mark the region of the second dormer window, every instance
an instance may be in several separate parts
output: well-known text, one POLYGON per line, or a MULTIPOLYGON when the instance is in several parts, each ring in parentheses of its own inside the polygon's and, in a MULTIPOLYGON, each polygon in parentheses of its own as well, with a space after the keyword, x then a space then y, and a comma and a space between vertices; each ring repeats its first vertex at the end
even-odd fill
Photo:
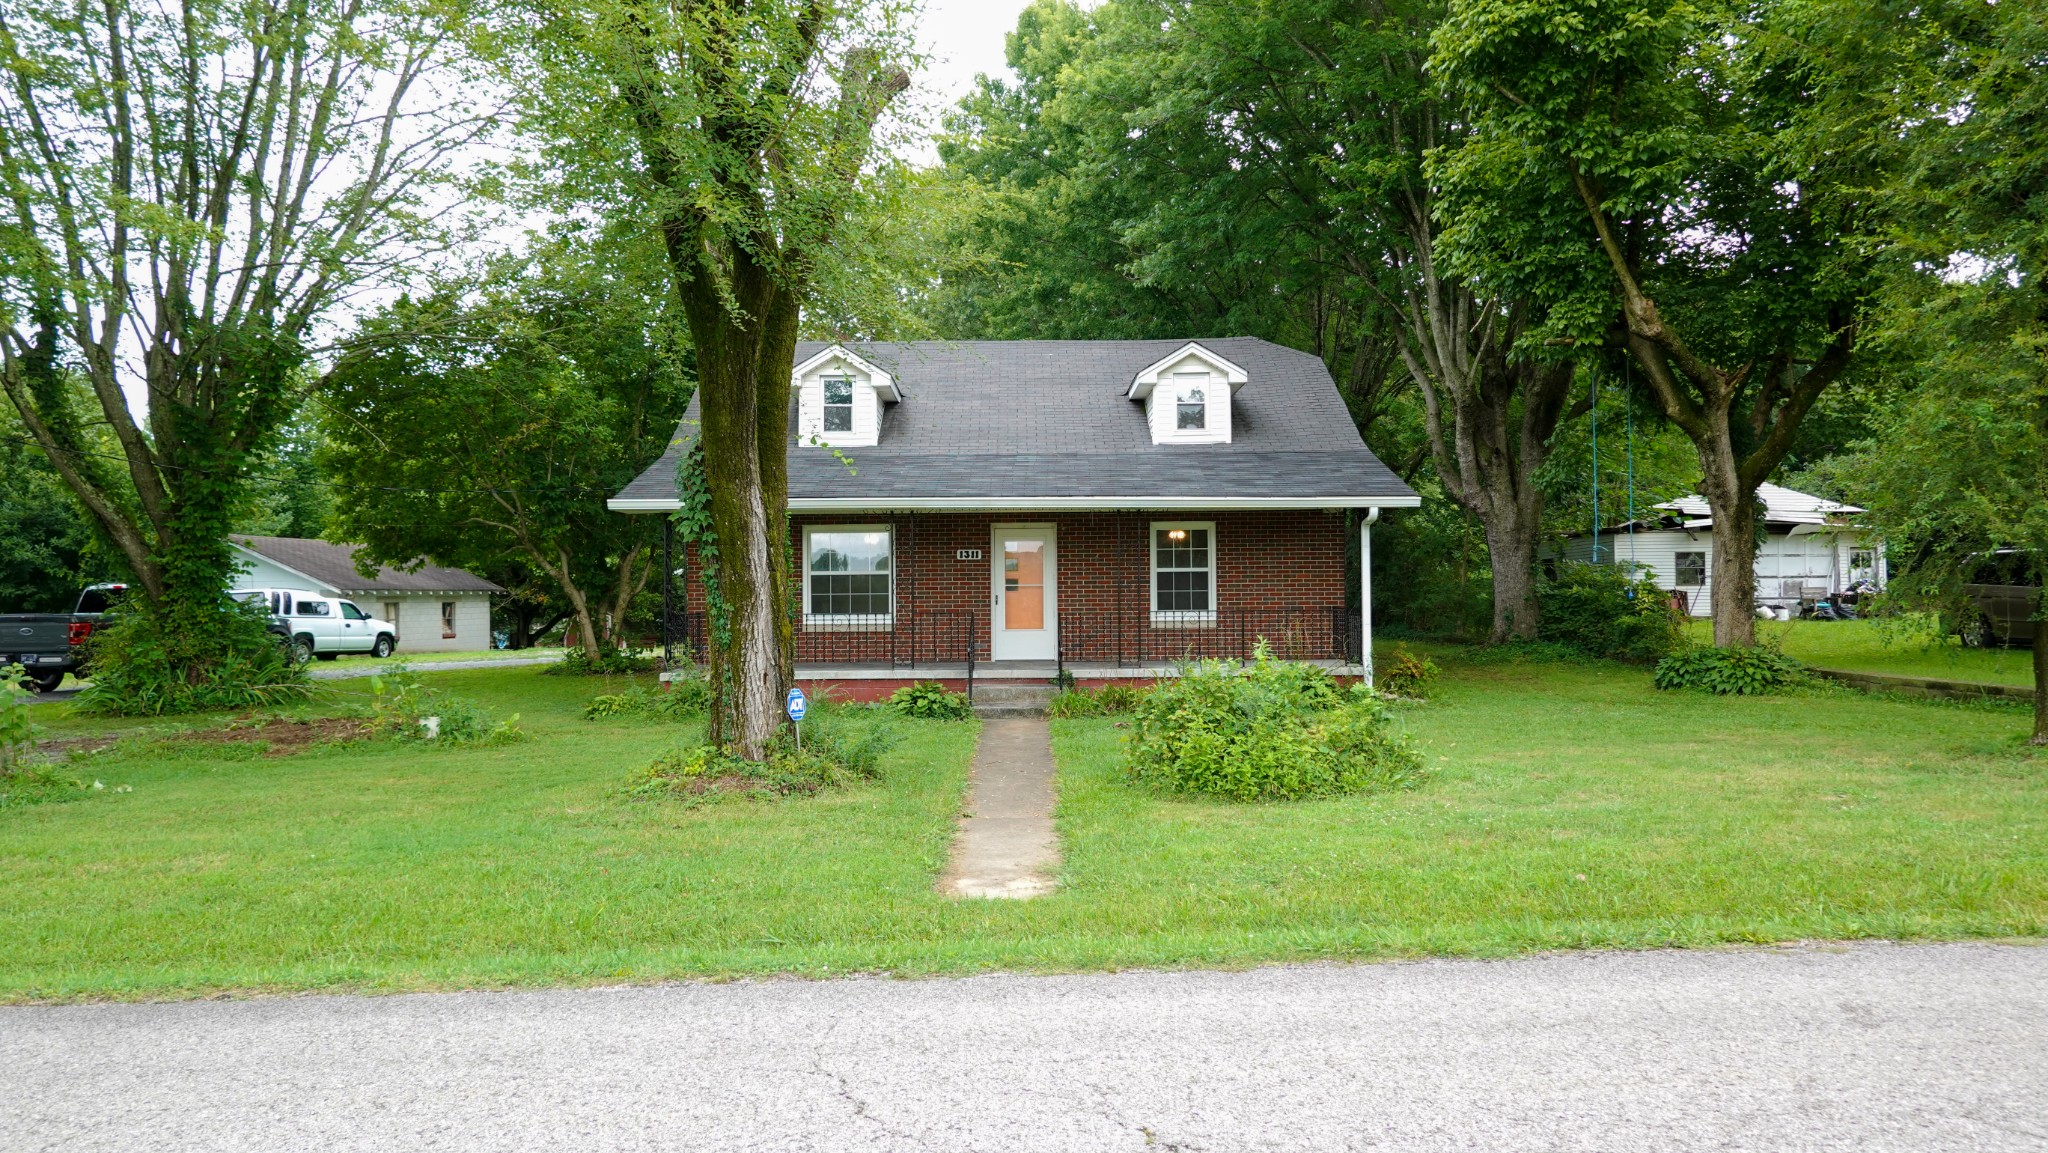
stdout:
POLYGON ((1206 428, 1207 405, 1206 400, 1206 384, 1183 384, 1178 385, 1176 407, 1176 429, 1181 430, 1202 430, 1206 428))
POLYGON ((823 432, 850 432, 853 428, 853 381, 845 378, 828 377, 823 380, 823 432))

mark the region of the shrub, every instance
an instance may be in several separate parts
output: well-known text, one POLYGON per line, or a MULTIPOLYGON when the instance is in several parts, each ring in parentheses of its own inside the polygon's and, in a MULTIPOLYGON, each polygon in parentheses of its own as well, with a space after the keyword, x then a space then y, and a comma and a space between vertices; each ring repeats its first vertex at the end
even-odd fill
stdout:
POLYGON ((627 794, 645 798, 671 797, 696 802, 728 796, 762 799, 807 795, 880 777, 880 759, 896 738, 886 721, 855 721, 852 714, 835 712, 807 719, 801 749, 787 729, 773 741, 766 761, 750 762, 712 744, 683 747, 662 754, 627 782, 627 794))
POLYGON ((1109 684, 1092 691, 1068 689, 1057 692, 1047 706, 1048 717, 1067 718, 1124 715, 1136 709, 1145 696, 1143 690, 1134 686, 1119 684, 1109 684))
POLYGON ((1665 593, 1648 579, 1634 579, 1620 566, 1570 563, 1559 566, 1555 575, 1539 583, 1539 640, 1560 644, 1588 656, 1645 661, 1656 660, 1678 648, 1683 640, 1681 624, 1665 593))
POLYGON ((170 620, 163 611, 135 602, 102 620, 87 645, 90 678, 75 700, 82 711, 121 716, 156 716, 206 711, 270 708, 307 699, 313 689, 305 669, 290 662, 288 650, 268 628, 268 614, 255 606, 228 602, 216 613, 197 615, 202 624, 170 620))
POLYGON ((597 695, 584 710, 584 718, 589 720, 635 718, 662 720, 677 720, 701 716, 710 705, 710 686, 702 677, 672 680, 667 688, 633 687, 622 693, 597 695))
POLYGON ((1271 659, 1261 646, 1251 664, 1209 660, 1183 669, 1181 677, 1158 684, 1141 699, 1127 743, 1127 772, 1132 779, 1167 791, 1238 801, 1295 799, 1410 786, 1421 778, 1422 760, 1408 742, 1389 731, 1385 711, 1365 692, 1343 694, 1326 672, 1312 665, 1271 659))
POLYGON ((657 660, 652 653, 646 650, 626 648, 604 650, 593 659, 581 647, 572 647, 564 650, 560 659, 542 670, 544 675, 618 675, 652 672, 657 660))
POLYGON ((896 690, 890 697, 890 705, 897 712, 907 717, 936 720, 963 720, 973 716, 971 703, 965 694, 946 690, 941 683, 934 681, 920 681, 896 690))
POLYGON ((1388 694, 1419 699, 1426 698, 1431 687, 1439 677, 1441 670, 1433 659, 1413 653, 1404 646, 1397 646, 1384 666, 1375 669, 1375 687, 1388 694))
POLYGON ((370 678, 373 700, 369 730, 372 736, 460 745, 503 744, 523 739, 524 733, 517 727, 518 715, 499 721, 491 710, 475 702, 422 685, 417 674, 402 661, 370 678))
POLYGON ((1805 682, 1804 665, 1772 646, 1725 648, 1689 646, 1671 654, 1657 664, 1653 678, 1658 689, 1689 689, 1724 695, 1761 695, 1775 692, 1805 682))

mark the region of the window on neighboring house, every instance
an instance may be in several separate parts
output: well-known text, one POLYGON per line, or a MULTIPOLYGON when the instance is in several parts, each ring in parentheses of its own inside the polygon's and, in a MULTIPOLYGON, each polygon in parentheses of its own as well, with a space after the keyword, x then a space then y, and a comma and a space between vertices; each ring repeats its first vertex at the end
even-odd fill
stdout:
POLYGON ((1212 624, 1215 619, 1215 573, 1214 524, 1207 522, 1155 523, 1152 527, 1152 616, 1155 624, 1212 624))
POLYGON ((850 432, 853 428, 853 381, 845 378, 828 377, 823 380, 823 431, 828 432, 850 432))
POLYGON ((1207 426, 1207 405, 1206 398, 1208 379, 1206 374, 1177 376, 1176 393, 1176 429, 1181 430, 1204 430, 1207 426))
POLYGON ((831 526, 805 529, 805 611, 807 625, 886 628, 892 624, 893 605, 891 532, 886 526, 831 526))
POLYGON ((440 609, 443 632, 443 639, 453 639, 457 637, 456 618, 456 602, 440 602, 440 609))
POLYGON ((1675 554, 1675 585, 1681 587, 1700 587, 1706 583, 1706 553, 1702 551, 1682 551, 1675 554))
POLYGON ((382 619, 392 624, 395 634, 398 629, 400 617, 400 602, 386 601, 381 604, 382 619))

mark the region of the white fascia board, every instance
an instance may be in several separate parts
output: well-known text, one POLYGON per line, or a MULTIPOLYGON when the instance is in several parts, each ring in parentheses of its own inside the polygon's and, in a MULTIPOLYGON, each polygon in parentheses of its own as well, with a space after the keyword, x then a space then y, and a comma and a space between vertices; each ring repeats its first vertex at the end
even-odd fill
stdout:
POLYGON ((800 383, 803 376, 816 367, 832 359, 845 360, 868 375, 870 385, 892 402, 898 402, 901 398, 894 381, 893 375, 853 353, 842 345, 834 344, 795 367, 792 373, 792 388, 800 383))
POLYGON ((1128 399, 1139 400, 1148 395, 1156 384, 1162 371, 1190 355, 1195 355, 1224 376, 1233 394, 1249 381, 1245 370, 1195 341, 1190 342, 1138 373, 1126 393, 1128 399))
MULTIPOLYGON (((1092 511, 1290 510, 1344 508, 1419 508, 1420 497, 1313 496, 1281 497, 1105 497, 947 497, 884 499, 854 497, 793 499, 788 503, 789 512, 984 511, 1092 511)), ((673 498, 615 498, 606 503, 613 512, 648 513, 676 511, 681 505, 673 498)))

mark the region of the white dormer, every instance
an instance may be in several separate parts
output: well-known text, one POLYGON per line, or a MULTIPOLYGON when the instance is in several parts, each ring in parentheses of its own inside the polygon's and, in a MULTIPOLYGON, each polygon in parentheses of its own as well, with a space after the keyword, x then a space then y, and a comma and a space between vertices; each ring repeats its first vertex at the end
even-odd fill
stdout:
POLYGON ((1127 390, 1127 398, 1144 401, 1152 439, 1155 444, 1230 443, 1232 432, 1232 397, 1249 380, 1245 370, 1193 341, 1139 373, 1127 390))
POLYGON ((833 447, 865 447, 878 445, 883 403, 901 400, 892 375, 836 343, 794 367, 792 385, 798 393, 797 437, 799 444, 819 443, 833 447))

